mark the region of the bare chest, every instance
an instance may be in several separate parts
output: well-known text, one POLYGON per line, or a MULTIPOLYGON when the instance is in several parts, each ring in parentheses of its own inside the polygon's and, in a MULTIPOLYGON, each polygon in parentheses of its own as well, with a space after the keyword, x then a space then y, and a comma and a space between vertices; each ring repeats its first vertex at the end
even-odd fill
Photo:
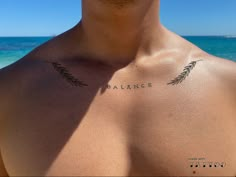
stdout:
POLYGON ((161 176, 180 175, 209 175, 234 176, 236 164, 235 122, 232 111, 222 108, 222 110, 212 108, 212 102, 201 104, 192 97, 178 101, 182 94, 168 98, 165 92, 161 95, 147 92, 138 95, 133 92, 126 94, 117 90, 116 96, 112 94, 102 97, 94 97, 94 95, 79 95, 80 100, 69 98, 62 94, 57 98, 57 92, 52 93, 50 100, 37 96, 38 100, 30 104, 26 102, 24 106, 15 107, 15 111, 7 114, 8 118, 5 122, 1 134, 1 143, 4 162, 10 175, 65 175, 89 176, 97 175, 104 176, 151 175, 161 176))
POLYGON ((202 111, 194 112, 194 110, 182 109, 182 112, 166 112, 162 114, 148 115, 149 120, 145 122, 144 117, 137 116, 132 125, 132 129, 129 134, 130 144, 130 156, 132 161, 133 167, 131 174, 135 175, 140 174, 144 175, 146 174, 158 176, 179 176, 183 175, 188 176, 218 176, 231 176, 235 175, 236 161, 236 144, 234 139, 236 134, 235 127, 235 121, 231 115, 216 111, 215 113, 202 111))

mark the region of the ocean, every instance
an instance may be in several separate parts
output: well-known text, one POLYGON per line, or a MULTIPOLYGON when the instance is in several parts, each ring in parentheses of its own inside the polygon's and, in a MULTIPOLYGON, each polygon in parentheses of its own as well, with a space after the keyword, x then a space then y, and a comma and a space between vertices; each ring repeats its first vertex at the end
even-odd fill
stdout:
POLYGON ((38 46, 51 39, 51 37, 0 37, 0 69, 9 65, 15 62, 20 59, 28 53, 38 46))
MULTIPOLYGON (((24 56, 38 46, 42 44, 51 39, 51 37, 0 37, 0 69, 9 65, 15 62, 24 56)), ((183 36, 183 37, 196 45, 205 51, 216 56, 228 59, 236 62, 236 36, 183 36)))

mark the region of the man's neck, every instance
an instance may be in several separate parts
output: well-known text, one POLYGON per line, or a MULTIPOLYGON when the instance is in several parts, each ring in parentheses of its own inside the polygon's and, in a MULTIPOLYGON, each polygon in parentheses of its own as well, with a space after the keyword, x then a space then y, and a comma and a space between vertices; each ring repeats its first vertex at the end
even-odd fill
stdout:
POLYGON ((164 31, 159 20, 159 1, 157 0, 107 0, 84 0, 82 4, 83 8, 83 15, 80 24, 77 26, 80 30, 83 37, 83 41, 85 48, 89 48, 88 55, 93 55, 88 57, 98 58, 108 63, 117 64, 127 64, 143 56, 149 55, 161 45, 164 31))

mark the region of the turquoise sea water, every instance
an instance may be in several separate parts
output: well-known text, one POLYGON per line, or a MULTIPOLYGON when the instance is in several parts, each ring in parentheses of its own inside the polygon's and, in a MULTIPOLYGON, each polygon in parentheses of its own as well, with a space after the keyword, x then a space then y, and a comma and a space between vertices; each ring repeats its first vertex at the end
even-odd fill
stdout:
POLYGON ((183 37, 193 43, 205 51, 216 56, 234 61, 236 62, 236 36, 190 36, 186 37, 183 37))
MULTIPOLYGON (((0 37, 0 68, 6 67, 7 66, 15 62, 34 49, 34 48, 51 39, 51 37, 0 37)), ((184 38, 195 44, 201 48, 202 49, 216 56, 224 58, 235 61, 236 63, 236 37, 224 36, 185 36, 184 38)))
POLYGON ((17 61, 18 60, 34 49, 36 47, 40 45, 50 39, 52 39, 49 37, 0 37, 0 68, 2 68, 17 61))

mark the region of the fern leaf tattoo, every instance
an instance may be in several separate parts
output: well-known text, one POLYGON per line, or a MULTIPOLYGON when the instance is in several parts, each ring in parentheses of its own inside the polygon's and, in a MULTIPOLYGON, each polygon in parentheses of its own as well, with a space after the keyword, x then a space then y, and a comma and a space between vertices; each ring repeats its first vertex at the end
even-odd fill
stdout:
POLYGON ((197 62, 201 61, 203 60, 196 60, 198 61, 193 61, 186 66, 185 67, 182 73, 176 77, 176 78, 172 80, 168 83, 166 84, 169 85, 175 85, 179 84, 185 80, 186 78, 190 73, 192 69, 196 66, 197 62))
POLYGON ((84 87, 89 86, 76 78, 64 67, 59 63, 55 62, 48 62, 46 63, 51 63, 55 70, 68 82, 73 86, 80 87, 84 87))

